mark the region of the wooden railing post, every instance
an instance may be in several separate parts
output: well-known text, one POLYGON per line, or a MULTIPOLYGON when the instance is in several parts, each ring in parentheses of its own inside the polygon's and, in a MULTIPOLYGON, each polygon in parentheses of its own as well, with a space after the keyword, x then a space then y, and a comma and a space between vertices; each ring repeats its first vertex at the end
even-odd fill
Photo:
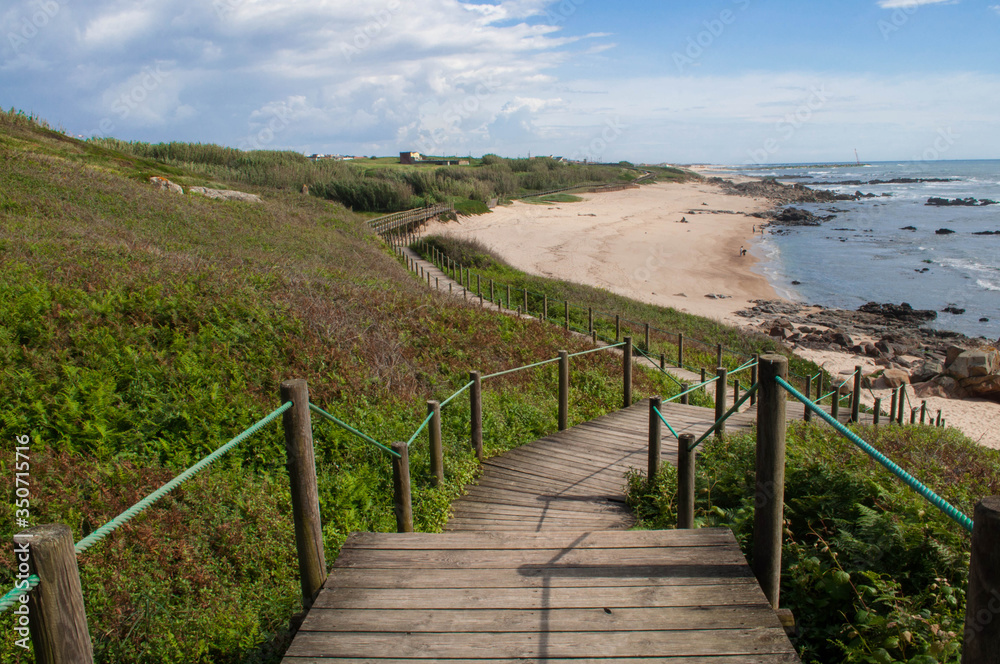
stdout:
POLYGON ((558 427, 559 431, 565 431, 568 427, 570 374, 569 357, 568 351, 562 350, 558 352, 559 360, 559 376, 558 427))
POLYGON ((660 353, 659 360, 659 364, 661 371, 665 371, 666 365, 666 358, 665 353, 660 353))
POLYGON ((840 395, 839 387, 833 394, 830 414, 834 419, 839 421, 840 395))
POLYGON ((644 352, 649 353, 650 351, 650 324, 647 322, 644 327, 644 352))
POLYGON ((470 417, 471 445, 479 461, 483 462, 483 432, 482 409, 482 391, 481 374, 477 371, 470 371, 470 381, 473 383, 470 389, 470 417))
POLYGON ((721 343, 717 345, 717 358, 716 367, 723 367, 723 346, 721 343))
POLYGON ((859 423, 861 394, 862 384, 862 367, 856 365, 854 377, 854 387, 851 404, 851 422, 855 423, 859 423))
MULTIPOLYGON (((758 383, 760 354, 754 354, 753 359, 754 363, 751 368, 751 386, 758 383)), ((750 402, 751 406, 755 405, 758 400, 758 391, 751 395, 750 402)), ((807 384, 812 382, 807 380, 807 384)))
POLYGON ((564 304, 564 328, 567 332, 570 328, 570 309, 568 299, 564 304))
POLYGON ((321 523, 309 400, 308 386, 304 379, 284 381, 280 386, 281 403, 293 402, 293 406, 283 414, 287 469, 289 480, 304 608, 310 608, 326 579, 327 573, 321 523))
POLYGON ((622 339, 621 338, 621 327, 620 314, 616 314, 615 319, 615 343, 620 343, 622 339))
POLYGON ((996 664, 1000 659, 1000 497, 986 497, 977 505, 974 512, 970 567, 968 585, 965 624, 965 634, 962 664, 996 664))
POLYGON ((678 493, 677 497, 678 505, 677 529, 690 529, 694 527, 695 488, 696 454, 691 448, 695 441, 695 436, 691 434, 682 434, 678 440, 678 493))
POLYGON ((594 322, 593 307, 588 307, 588 334, 592 334, 594 331, 594 322))
MULTIPOLYGON (((728 374, 728 370, 724 367, 719 366, 717 370, 716 392, 715 399, 715 421, 718 422, 726 414, 726 401, 728 374)), ((717 427, 715 434, 716 438, 720 438, 724 437, 725 431, 725 424, 722 424, 717 427)))
POLYGON ((740 381, 737 378, 734 382, 734 406, 739 402, 741 387, 740 381))
POLYGON ((660 396, 650 397, 649 415, 648 452, 647 477, 647 482, 652 483, 660 470, 662 451, 662 424, 658 412, 661 408, 662 402, 660 396))
POLYGON ((784 521, 783 516, 783 506, 785 470, 786 396, 783 389, 776 381, 776 377, 787 379, 788 359, 778 355, 766 355, 761 358, 761 364, 757 426, 756 467, 753 560, 754 573, 773 609, 779 608, 782 538, 784 521))
POLYGON ((873 410, 873 425, 876 426, 880 425, 882 399, 877 397, 874 401, 873 410))
POLYGON ((397 442, 392 444, 392 448, 399 456, 392 455, 394 502, 394 510, 398 533, 410 533, 414 532, 413 525, 412 502, 408 448, 405 442, 397 442))
POLYGON ((16 631, 20 638, 30 638, 34 651, 34 661, 40 664, 93 664, 93 654, 71 528, 63 524, 50 524, 30 528, 14 535, 16 562, 20 568, 39 577, 41 583, 26 597, 27 602, 18 599, 11 611, 15 616, 16 631), (25 621, 28 634, 23 633, 25 621))
POLYGON ((623 348, 623 376, 624 408, 629 408, 632 404, 632 380, 633 358, 633 345, 631 336, 626 336, 624 339, 625 344, 623 348))
POLYGON ((684 360, 684 336, 681 332, 678 335, 678 357, 677 364, 678 368, 682 368, 684 360))
POLYGON ((528 292, 526 288, 523 289, 523 311, 526 316, 530 315, 528 304, 528 292))
MULTIPOLYGON (((804 405, 804 411, 803 420, 806 422, 812 422, 812 412, 808 405, 804 405)), ((811 388, 812 380, 808 378, 805 383, 805 395, 806 399, 811 401, 811 388)))
POLYGON ((428 414, 432 416, 429 424, 428 431, 430 459, 430 469, 436 485, 440 485, 444 480, 444 472, 442 438, 441 419, 441 407, 438 401, 431 400, 427 402, 428 414))
POLYGON ((897 408, 898 388, 892 390, 891 396, 890 407, 889 423, 892 424, 896 422, 897 408))
POLYGON ((906 400, 906 385, 902 384, 898 390, 897 422, 898 424, 902 425, 903 423, 906 400))
POLYGON ((927 404, 926 399, 921 403, 920 412, 920 424, 926 424, 927 404))
POLYGON ((690 405, 690 394, 683 394, 690 389, 690 385, 684 382, 680 383, 680 390, 682 394, 680 401, 682 405, 690 405))

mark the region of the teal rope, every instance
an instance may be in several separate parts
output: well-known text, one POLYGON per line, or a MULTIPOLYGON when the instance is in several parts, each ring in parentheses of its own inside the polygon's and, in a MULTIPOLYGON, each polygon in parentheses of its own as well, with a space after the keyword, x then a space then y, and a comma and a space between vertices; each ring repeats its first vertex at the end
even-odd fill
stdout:
POLYGON ((157 490, 90 534, 75 545, 75 550, 78 555, 84 552, 102 540, 115 530, 124 525, 143 512, 171 491, 223 456, 245 440, 276 419, 293 406, 293 402, 287 402, 269 415, 252 426, 157 490))
POLYGON ((309 408, 314 412, 329 420, 334 424, 371 444, 396 457, 401 459, 401 455, 369 436, 357 430, 314 404, 310 403, 309 408))
POLYGON ((798 400, 811 410, 816 413, 841 434, 882 465, 893 474, 964 528, 971 533, 973 528, 973 521, 957 509, 858 436, 842 425, 814 403, 808 400, 793 387, 780 377, 776 377, 776 381, 798 400))
POLYGON ((634 346, 635 350, 644 357, 652 363, 655 369, 656 369, 669 378, 680 387, 683 387, 683 383, 671 374, 666 371, 666 370, 659 367, 655 360, 645 353, 638 346, 634 346))
POLYGON ((747 390, 747 391, 736 403, 733 407, 695 442, 688 449, 693 450, 701 444, 705 439, 719 428, 730 417, 737 412, 740 407, 759 389, 759 383, 756 383, 747 390))
POLYGON ((559 361, 559 357, 552 359, 526 366, 504 371, 482 377, 482 380, 485 380, 510 374, 525 370, 542 366, 559 361))
POLYGON ((446 406, 452 401, 458 397, 473 386, 475 382, 470 381, 463 387, 446 400, 440 404, 442 409, 446 406))
POLYGON ((419 435, 427 426, 430 422, 434 414, 430 412, 424 421, 409 440, 406 444, 408 448, 416 439, 419 435))
POLYGON ((755 360, 751 359, 751 360, 738 368, 729 373, 735 374, 750 368, 751 368, 759 363, 755 360))
POLYGON ((668 403, 680 398, 686 395, 696 391, 705 387, 706 386, 715 382, 719 379, 717 375, 715 378, 706 381, 688 389, 688 390, 666 400, 662 403, 668 403))
POLYGON ((39 584, 40 580, 37 575, 30 575, 26 580, 28 585, 28 589, 15 588, 4 595, 0 600, 0 613, 5 612, 17 603, 22 595, 28 594, 39 584))
POLYGON ((573 354, 568 357, 572 358, 577 357, 594 353, 602 351, 616 348, 624 346, 626 344, 623 342, 612 345, 604 346, 597 348, 573 354))
POLYGON ((666 425, 675 438, 679 439, 679 435, 677 433, 665 418, 659 409, 654 408, 654 410, 658 416, 661 421, 666 425))

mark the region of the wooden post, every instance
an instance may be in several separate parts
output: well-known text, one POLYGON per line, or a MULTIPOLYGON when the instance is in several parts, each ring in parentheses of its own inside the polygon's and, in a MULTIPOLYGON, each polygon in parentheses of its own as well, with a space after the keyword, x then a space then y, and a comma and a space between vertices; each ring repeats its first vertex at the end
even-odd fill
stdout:
POLYGON ((569 355, 568 351, 562 350, 558 352, 559 360, 559 394, 558 417, 558 427, 559 431, 565 431, 568 427, 569 399, 570 374, 569 359, 569 355))
POLYGON ((690 529, 694 527, 695 486, 696 453, 689 448, 695 443, 695 436, 691 434, 682 434, 678 440, 678 464, 677 468, 678 476, 678 506, 677 529, 690 529))
POLYGON ((717 345, 717 358, 716 367, 720 367, 723 366, 723 346, 721 343, 717 345))
POLYGON ((18 566, 39 577, 41 582, 27 597, 27 604, 18 599, 11 611, 14 615, 15 630, 21 639, 29 636, 34 649, 34 661, 40 664, 93 664, 93 654, 71 528, 63 524, 50 524, 33 527, 14 535, 14 549, 18 566), (27 633, 20 632, 27 625, 27 633))
POLYGON ((564 328, 567 332, 569 330, 570 324, 569 318, 570 314, 569 307, 569 303, 567 299, 564 304, 564 328))
POLYGON ((508 284, 506 287, 506 293, 507 297, 506 299, 507 305, 507 309, 510 309, 509 310, 513 308, 511 304, 511 286, 508 284))
POLYGON ((904 413, 904 409, 906 402, 906 387, 904 383, 898 389, 897 423, 901 425, 903 424, 904 413))
POLYGON ((408 448, 405 442, 397 442, 392 444, 392 448, 399 456, 392 455, 394 499, 394 510, 398 533, 414 533, 413 526, 412 501, 408 452, 408 448))
POLYGON ((684 359, 684 336, 681 332, 678 335, 678 359, 677 364, 678 368, 682 368, 684 359))
POLYGON ((920 424, 926 424, 927 404, 926 399, 921 402, 920 413, 920 424))
POLYGON ((523 290, 523 310, 525 315, 529 315, 528 298, 528 292, 525 287, 523 290))
POLYGON ((916 424, 916 421, 918 409, 916 408, 911 408, 910 417, 910 424, 916 424))
POLYGON ((283 413, 287 471, 289 476, 296 542, 304 607, 310 607, 326 579, 327 573, 321 523, 307 382, 303 380, 288 380, 280 385, 281 403, 293 402, 293 407, 283 413))
MULTIPOLYGON (((754 354, 753 359, 755 363, 751 368, 751 385, 754 385, 758 383, 758 371, 760 356, 759 354, 754 354)), ((750 399, 751 406, 756 405, 759 397, 759 392, 754 392, 750 399)))
POLYGON ((495 286, 494 281, 492 278, 489 280, 490 286, 490 299, 491 303, 495 301, 495 286))
POLYGON ((740 396, 741 387, 740 382, 737 378, 734 382, 734 407, 738 403, 740 396))
POLYGON ((649 410, 648 451, 647 482, 651 484, 660 471, 662 451, 662 423, 657 413, 661 407, 662 403, 660 396, 650 397, 649 410))
MULTIPOLYGON (((728 374, 728 370, 724 367, 717 367, 717 374, 715 404, 715 421, 718 422, 726 414, 726 399, 728 374)), ((725 425, 723 424, 716 429, 715 436, 721 439, 725 433, 725 425)))
POLYGON ((854 387, 852 395, 851 408, 851 422, 855 423, 859 422, 862 381, 862 367, 856 365, 854 377, 854 387))
POLYGON ((773 609, 779 608, 782 535, 784 526, 783 507, 785 467, 786 397, 783 388, 776 382, 775 377, 787 378, 787 358, 777 355, 766 355, 761 358, 760 399, 758 407, 753 557, 753 567, 755 575, 773 609))
POLYGON ((892 390, 891 397, 890 408, 889 423, 892 424, 896 422, 898 388, 892 390))
POLYGON ((591 331, 592 343, 597 346, 597 334, 596 330, 591 331))
POLYGON ((882 398, 876 398, 874 402, 873 411, 873 425, 876 426, 880 424, 881 412, 881 408, 882 398))
POLYGON ((701 376, 700 374, 701 379, 700 381, 701 383, 705 383, 707 379, 707 372, 705 368, 701 368, 701 376))
POLYGON ((481 374, 477 370, 470 372, 470 380, 473 384, 470 390, 470 409, 471 445, 479 461, 483 462, 483 438, 482 405, 482 391, 481 374))
POLYGON ((616 328, 615 337, 615 343, 621 342, 621 333, 620 314, 616 314, 615 319, 615 330, 616 328))
POLYGON ((935 426, 940 428, 942 423, 942 410, 938 409, 937 416, 935 426))
POLYGON ((548 322, 548 300, 547 295, 543 295, 543 303, 542 320, 548 322))
POLYGON ((840 396, 839 389, 834 392, 832 399, 831 409, 830 413, 833 418, 839 420, 840 396))
POLYGON ((483 307, 484 299, 481 281, 481 275, 477 273, 477 278, 476 282, 477 288, 477 294, 478 292, 480 306, 483 307))
POLYGON ((632 380, 633 358, 632 336, 626 336, 624 339, 625 344, 623 348, 623 376, 624 408, 629 408, 632 404, 632 380))
MULTIPOLYGON (((811 401, 811 388, 812 380, 808 378, 805 383, 805 395, 806 399, 811 401)), ((812 412, 809 407, 805 404, 804 409, 803 421, 807 422, 811 422, 812 418, 812 412)))
POLYGON ((690 385, 684 382, 680 382, 680 390, 682 395, 679 402, 683 405, 689 405, 690 401, 690 394, 683 394, 690 389, 690 385))
POLYGON ((444 480, 444 470, 441 423, 441 407, 438 401, 432 400, 427 402, 428 414, 432 415, 428 431, 430 458, 430 469, 436 486, 442 484, 444 480))
POLYGON ((593 309, 591 306, 588 310, 588 334, 592 334, 594 331, 594 320, 593 309))
POLYGON ((962 664, 996 664, 1000 659, 1000 497, 987 497, 977 504, 974 512, 970 567, 968 584, 965 625, 965 634, 962 664))
POLYGON ((644 351, 648 354, 650 351, 650 324, 645 322, 644 339, 644 351))

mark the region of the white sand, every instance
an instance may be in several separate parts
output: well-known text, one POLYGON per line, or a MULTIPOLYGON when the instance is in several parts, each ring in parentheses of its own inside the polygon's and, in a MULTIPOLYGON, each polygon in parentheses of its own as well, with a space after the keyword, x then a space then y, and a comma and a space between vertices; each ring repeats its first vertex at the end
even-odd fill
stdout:
MULTIPOLYGON (((600 287, 632 298, 745 327, 755 323, 734 314, 755 299, 779 299, 765 277, 750 271, 756 262, 752 255, 740 256, 740 246, 750 248, 754 240, 753 228, 760 220, 742 215, 773 207, 767 200, 725 195, 717 186, 702 183, 658 184, 614 193, 583 195, 585 202, 538 205, 518 202, 481 216, 460 218, 459 222, 433 222, 425 232, 480 240, 513 266, 526 272, 600 287), (727 299, 710 299, 706 295, 725 295, 727 299)), ((955 426, 985 446, 1000 448, 1000 405, 992 402, 930 398, 927 411, 935 416, 940 408, 949 426, 955 426)), ((799 355, 822 365, 834 375, 860 365, 870 372, 876 368, 870 359, 846 353, 795 349, 799 355)), ((888 410, 889 391, 876 392, 888 410)), ((871 406, 873 399, 866 390, 863 401, 871 406)))

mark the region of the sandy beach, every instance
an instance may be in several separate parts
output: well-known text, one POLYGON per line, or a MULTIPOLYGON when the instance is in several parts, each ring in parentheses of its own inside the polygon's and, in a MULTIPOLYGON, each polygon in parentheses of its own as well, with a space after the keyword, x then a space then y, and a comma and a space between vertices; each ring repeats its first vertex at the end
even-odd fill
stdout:
MULTIPOLYGON (((619 192, 581 195, 583 202, 540 205, 517 202, 481 216, 462 217, 456 222, 432 222, 424 232, 480 240, 516 268, 530 273, 597 286, 628 297, 747 328, 758 326, 762 321, 737 316, 735 312, 748 308, 755 299, 780 299, 765 277, 753 270, 757 262, 752 253, 761 220, 745 215, 773 208, 772 201, 724 194, 718 186, 699 181, 679 184, 661 183, 619 192), (741 256, 741 246, 749 251, 741 256)), ((927 409, 934 415, 941 408, 949 426, 955 426, 985 446, 1000 448, 1000 404, 984 401, 930 398, 927 409)), ((877 369, 870 358, 840 352, 812 350, 792 347, 796 353, 821 365, 835 376, 861 365, 867 374, 877 369)), ((888 409, 889 391, 876 392, 888 409)), ((862 401, 871 406, 874 397, 866 390, 862 401)))

